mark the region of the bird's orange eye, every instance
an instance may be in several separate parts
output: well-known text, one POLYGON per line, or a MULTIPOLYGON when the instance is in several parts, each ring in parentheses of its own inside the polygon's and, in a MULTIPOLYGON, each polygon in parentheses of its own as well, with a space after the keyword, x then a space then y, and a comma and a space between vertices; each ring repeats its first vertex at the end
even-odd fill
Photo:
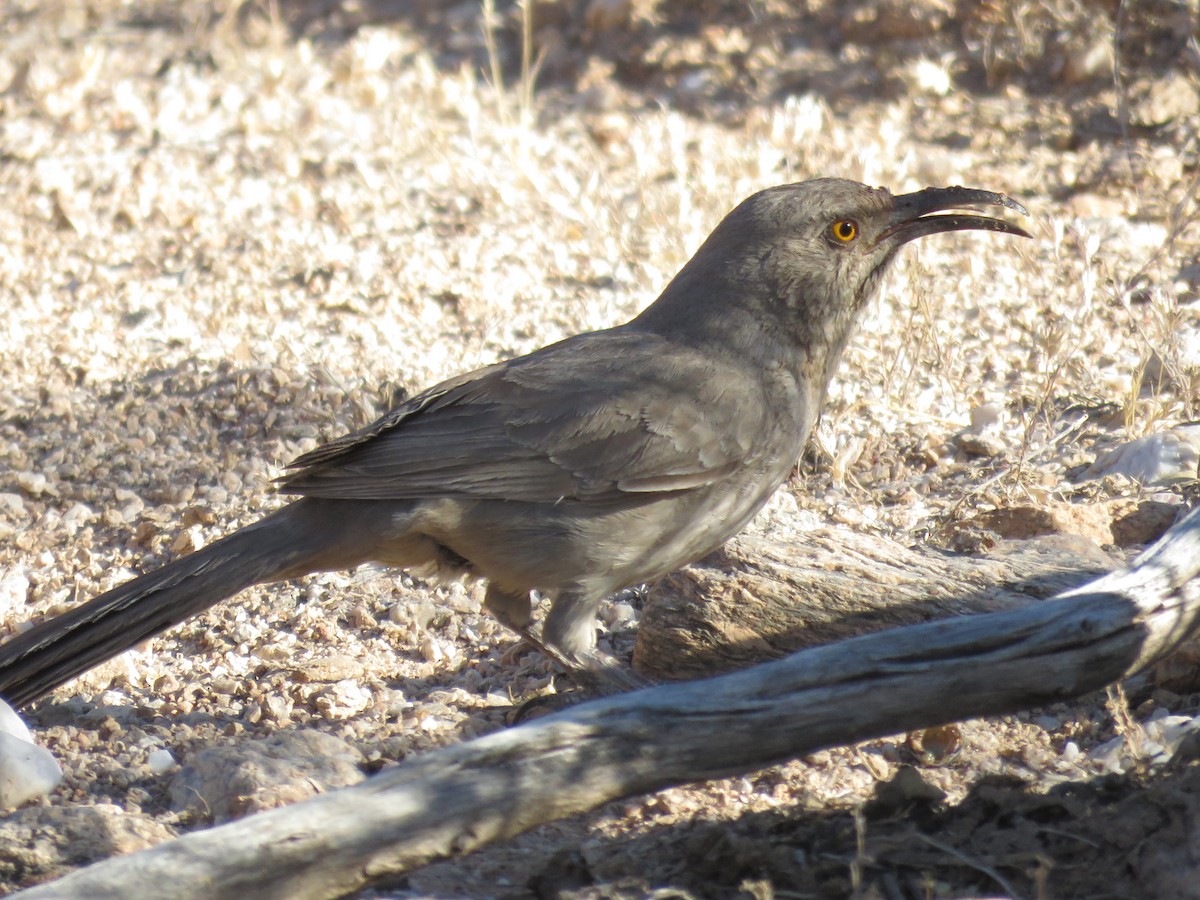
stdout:
POLYGON ((856 222, 852 220, 846 219, 836 221, 831 225, 830 230, 833 237, 838 241, 844 243, 851 243, 858 235, 858 227, 856 222))

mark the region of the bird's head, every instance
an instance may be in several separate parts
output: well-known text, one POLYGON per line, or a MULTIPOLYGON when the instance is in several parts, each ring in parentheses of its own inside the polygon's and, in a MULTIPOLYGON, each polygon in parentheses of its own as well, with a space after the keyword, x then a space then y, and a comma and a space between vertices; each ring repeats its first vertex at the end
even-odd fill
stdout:
POLYGON ((752 195, 729 213, 654 305, 640 317, 649 325, 655 320, 680 322, 685 307, 699 328, 711 323, 718 329, 740 329, 739 321, 790 336, 811 350, 828 347, 836 359, 858 313, 874 292, 898 250, 906 243, 936 233, 964 230, 985 230, 1029 237, 1023 229, 1003 219, 961 211, 996 206, 1027 215, 1023 205, 1002 194, 961 187, 932 188, 901 195, 842 179, 824 178, 770 188, 752 195))
POLYGON ((734 242, 744 242, 743 253, 759 266, 761 279, 776 288, 777 298, 803 312, 826 297, 840 305, 855 310, 871 296, 900 246, 919 238, 948 231, 983 230, 1029 237, 1026 231, 1002 218, 952 211, 996 206, 1028 215, 1023 205, 1002 194, 962 187, 930 188, 897 196, 888 191, 841 179, 819 179, 767 189, 750 197, 723 221, 713 236, 728 228, 738 234, 734 242))

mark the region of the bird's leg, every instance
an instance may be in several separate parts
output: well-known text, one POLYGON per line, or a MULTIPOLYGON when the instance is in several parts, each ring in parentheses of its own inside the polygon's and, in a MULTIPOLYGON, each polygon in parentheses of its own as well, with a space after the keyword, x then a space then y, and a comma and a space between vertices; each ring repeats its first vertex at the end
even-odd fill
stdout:
MULTIPOLYGON (((546 643, 532 631, 532 600, 529 592, 512 592, 504 590, 493 582, 489 582, 483 603, 484 608, 488 610, 498 622, 519 636, 523 641, 536 649, 546 657, 568 671, 573 672, 579 669, 580 665, 546 643)), ((517 645, 504 654, 502 661, 509 664, 512 660, 510 656, 521 645, 517 645)))
POLYGON ((532 618, 532 604, 529 592, 512 592, 502 589, 494 582, 489 582, 486 589, 483 605, 493 617, 506 627, 523 636, 528 629, 532 618))
POLYGON ((569 673, 596 682, 603 692, 624 691, 647 686, 651 683, 611 656, 597 649, 595 645, 595 613, 600 601, 580 592, 563 592, 555 598, 539 639, 532 631, 532 605, 529 593, 505 591, 493 582, 488 584, 483 605, 496 619, 569 673))
POLYGON ((631 690, 649 686, 652 682, 635 673, 632 669, 596 647, 596 615, 601 599, 583 591, 562 591, 555 597, 542 629, 543 645, 554 649, 552 657, 566 662, 570 669, 591 677, 606 692, 631 690))
MULTIPOLYGON (((563 662, 556 655, 551 653, 531 631, 532 611, 532 600, 529 592, 512 592, 502 589, 494 582, 489 582, 486 589, 483 605, 497 621, 548 657, 558 662, 563 662)), ((512 663, 511 656, 520 644, 503 653, 502 662, 506 664, 512 663)))

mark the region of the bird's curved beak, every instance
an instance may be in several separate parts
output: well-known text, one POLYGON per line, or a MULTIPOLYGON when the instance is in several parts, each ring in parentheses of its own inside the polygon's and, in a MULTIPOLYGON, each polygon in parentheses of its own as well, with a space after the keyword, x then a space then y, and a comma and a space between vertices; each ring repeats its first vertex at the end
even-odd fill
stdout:
POLYGON ((894 247, 931 234, 961 230, 984 230, 1028 237, 1032 236, 1018 226, 1002 219, 985 216, 956 213, 945 215, 928 215, 936 212, 983 207, 1002 207, 1028 216, 1025 206, 1005 195, 984 190, 954 186, 942 188, 928 188, 895 197, 891 219, 888 225, 874 241, 877 246, 887 242, 894 247))

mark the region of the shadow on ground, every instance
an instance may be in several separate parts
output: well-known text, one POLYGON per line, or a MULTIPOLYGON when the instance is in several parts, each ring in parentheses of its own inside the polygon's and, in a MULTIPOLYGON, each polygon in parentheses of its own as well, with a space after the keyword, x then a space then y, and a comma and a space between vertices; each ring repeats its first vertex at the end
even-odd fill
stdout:
MULTIPOLYGON (((846 897, 925 898, 931 896, 988 896, 1126 898, 1196 896, 1196 848, 1192 825, 1200 807, 1200 767, 1193 757, 1152 774, 1109 775, 1086 782, 1067 782, 1043 793, 1013 778, 985 777, 962 802, 948 808, 935 799, 900 799, 884 786, 858 819, 848 811, 815 811, 796 807, 768 813, 749 813, 732 822, 695 820, 651 828, 632 838, 591 838, 575 846, 563 846, 532 864, 527 879, 497 896, 555 898, 670 896, 679 898, 846 897)), ((385 888, 420 887, 438 866, 385 888)))

